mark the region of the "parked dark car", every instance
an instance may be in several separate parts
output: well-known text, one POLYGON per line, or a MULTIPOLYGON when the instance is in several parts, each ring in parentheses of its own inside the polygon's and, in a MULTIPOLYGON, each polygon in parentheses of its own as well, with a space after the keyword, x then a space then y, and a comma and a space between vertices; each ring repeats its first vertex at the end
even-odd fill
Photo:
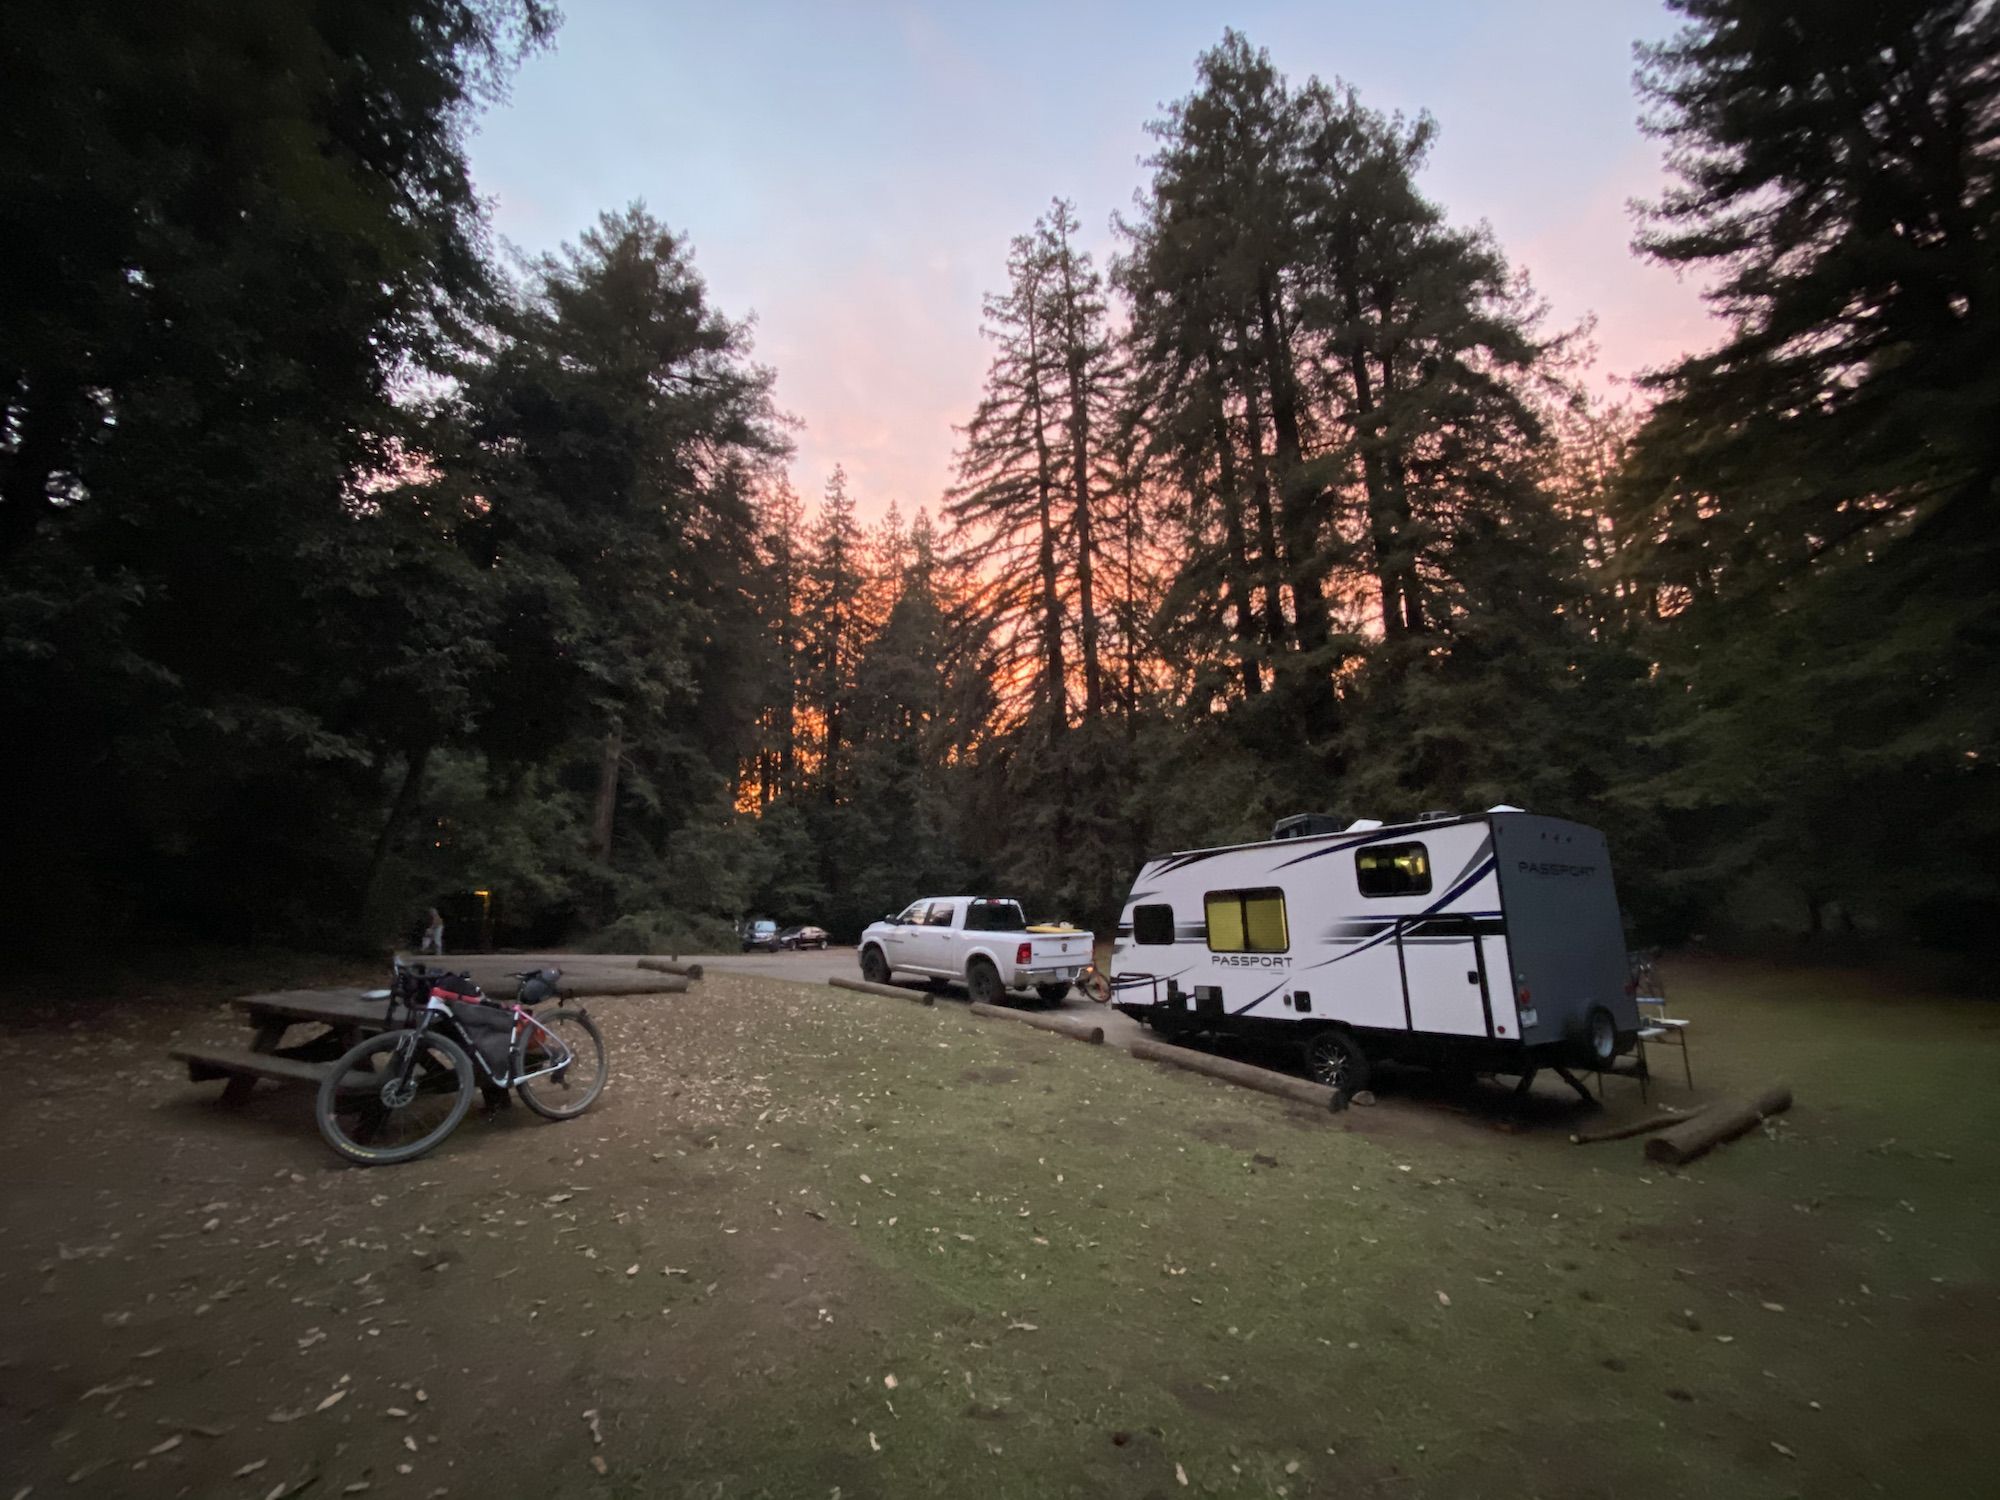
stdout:
POLYGON ((809 924, 787 928, 779 934, 778 942, 780 947, 798 950, 816 949, 823 950, 829 946, 830 934, 825 928, 809 924))
POLYGON ((744 952, 760 951, 775 952, 780 948, 779 930, 775 921, 768 919, 757 919, 743 923, 741 930, 741 945, 744 952))

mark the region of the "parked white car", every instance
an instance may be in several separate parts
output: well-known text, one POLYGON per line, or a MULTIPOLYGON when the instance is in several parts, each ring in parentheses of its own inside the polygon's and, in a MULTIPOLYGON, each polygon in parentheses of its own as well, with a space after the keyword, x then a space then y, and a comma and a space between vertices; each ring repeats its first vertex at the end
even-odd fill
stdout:
POLYGON ((1033 988, 1046 1003, 1063 1000, 1080 971, 1092 962, 1093 936, 1079 929, 1030 931, 1018 900, 957 895, 915 901, 901 913, 871 924, 862 934, 858 948, 862 977, 881 984, 898 972, 934 979, 964 980, 974 1000, 990 1004, 1002 1003, 1009 990, 1033 988))

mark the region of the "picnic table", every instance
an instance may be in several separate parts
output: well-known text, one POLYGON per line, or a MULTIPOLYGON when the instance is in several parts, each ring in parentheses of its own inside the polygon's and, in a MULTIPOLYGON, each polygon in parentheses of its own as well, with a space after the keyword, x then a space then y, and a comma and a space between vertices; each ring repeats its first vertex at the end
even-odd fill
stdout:
POLYGON ((260 1077, 281 1083, 320 1083, 334 1062, 364 1037, 387 1029, 387 1002, 381 998, 366 998, 359 988, 276 992, 240 997, 229 1002, 253 1030, 247 1049, 180 1047, 170 1049, 169 1057, 186 1063, 191 1082, 226 1080, 222 1102, 236 1105, 249 1099, 260 1077), (311 1028, 303 1038, 285 1046, 286 1034, 297 1028, 311 1028))

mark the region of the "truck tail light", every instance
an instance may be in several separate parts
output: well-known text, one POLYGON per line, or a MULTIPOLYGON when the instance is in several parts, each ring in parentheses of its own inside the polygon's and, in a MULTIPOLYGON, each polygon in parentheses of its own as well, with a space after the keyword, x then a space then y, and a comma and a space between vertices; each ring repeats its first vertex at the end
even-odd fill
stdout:
POLYGON ((1029 965, 1032 961, 1032 943, 1024 942, 1018 945, 1015 960, 1016 964, 1022 966, 1029 965))

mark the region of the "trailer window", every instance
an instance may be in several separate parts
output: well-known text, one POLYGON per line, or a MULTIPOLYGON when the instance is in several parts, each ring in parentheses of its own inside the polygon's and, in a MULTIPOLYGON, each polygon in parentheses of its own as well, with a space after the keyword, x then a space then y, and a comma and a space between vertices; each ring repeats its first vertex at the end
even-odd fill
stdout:
POLYGON ((1171 945, 1174 940, 1174 919, 1172 906, 1164 904, 1137 905, 1132 912, 1135 943, 1147 945, 1171 945))
POLYGON ((1433 888, 1426 846, 1420 843, 1364 847, 1356 853, 1357 884, 1362 895, 1370 897, 1416 895, 1428 893, 1433 888))
POLYGON ((1208 948, 1215 952, 1282 952, 1288 949, 1288 930, 1284 892, 1275 888, 1212 892, 1205 896, 1208 948))

